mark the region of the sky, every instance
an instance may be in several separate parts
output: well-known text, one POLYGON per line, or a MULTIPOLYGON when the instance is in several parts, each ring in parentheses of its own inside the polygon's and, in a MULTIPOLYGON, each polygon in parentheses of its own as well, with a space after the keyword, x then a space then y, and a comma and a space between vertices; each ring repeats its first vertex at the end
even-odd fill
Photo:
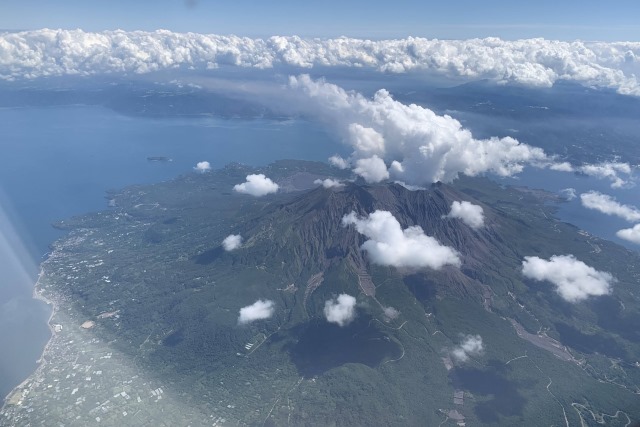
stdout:
POLYGON ((25 30, 45 28, 81 29, 91 31, 114 29, 133 30, 146 30, 167 29, 172 31, 226 34, 255 37, 278 35, 299 35, 305 37, 331 37, 344 36, 377 39, 413 36, 447 39, 459 39, 494 36, 509 39, 540 37, 563 40, 596 40, 603 41, 638 40, 640 36, 640 1, 618 0, 614 2, 587 0, 579 2, 539 0, 534 2, 519 2, 503 0, 480 1, 476 0, 427 1, 397 0, 390 2, 377 2, 358 0, 293 1, 289 0, 267 1, 157 0, 149 1, 113 0, 72 0, 53 2, 49 0, 24 0, 20 1, 5 1, 0 8, 0 30, 25 30))

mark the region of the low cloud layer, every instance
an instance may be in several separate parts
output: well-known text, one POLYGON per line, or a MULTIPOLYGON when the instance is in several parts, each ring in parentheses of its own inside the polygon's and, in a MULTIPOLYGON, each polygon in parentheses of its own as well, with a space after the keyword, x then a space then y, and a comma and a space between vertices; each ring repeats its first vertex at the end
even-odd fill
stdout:
POLYGON ((584 300, 591 296, 609 295, 614 278, 610 273, 599 271, 578 260, 572 255, 554 255, 548 261, 535 256, 525 257, 522 266, 522 272, 525 277, 539 281, 548 281, 555 285, 557 293, 565 300, 572 303, 584 300))
POLYGON ((325 188, 338 188, 344 186, 344 184, 338 180, 330 179, 332 178, 328 178, 323 180, 319 179, 315 180, 313 184, 321 185, 325 188))
POLYGON ((331 323, 335 323, 342 327, 348 325, 355 317, 356 298, 347 294, 340 294, 339 296, 325 302, 324 313, 326 320, 331 323))
POLYGON ((458 253, 455 249, 440 244, 435 238, 425 235, 423 229, 419 226, 413 226, 403 230, 395 217, 388 211, 377 210, 366 217, 360 219, 354 211, 343 217, 342 222, 343 226, 355 225, 358 232, 369 238, 361 247, 368 255, 372 262, 382 265, 398 267, 439 269, 446 265, 460 266, 461 262, 458 253))
POLYGON ((640 245, 640 224, 637 224, 631 228, 619 230, 616 234, 620 238, 640 245))
POLYGON ((174 69, 201 71, 226 66, 256 68, 288 67, 293 68, 334 67, 352 67, 369 69, 387 73, 423 73, 470 80, 487 79, 500 83, 509 83, 537 87, 549 87, 559 80, 573 81, 589 86, 612 88, 623 94, 640 96, 640 86, 637 78, 640 59, 640 42, 566 42, 538 39, 509 41, 493 38, 462 40, 433 40, 412 37, 395 40, 367 40, 348 38, 326 39, 273 36, 266 39, 191 33, 176 33, 164 30, 150 32, 117 30, 92 33, 79 30, 42 30, 0 33, 0 78, 17 79, 53 76, 128 73, 146 73, 159 70, 174 69))
POLYGON ((207 161, 200 161, 202 162, 198 162, 194 168, 195 170, 203 173, 208 171, 211 170, 211 167, 209 162, 207 161))
POLYGON ((254 321, 266 319, 270 318, 274 313, 275 309, 274 308, 275 305, 273 301, 267 300, 259 300, 251 305, 241 308, 239 313, 238 324, 246 324, 250 323, 254 321))
POLYGON ((484 216, 483 209, 480 205, 475 205, 467 201, 457 202, 459 201, 453 201, 450 212, 446 217, 459 219, 473 229, 478 229, 484 226, 484 216))
POLYGON ((258 197, 277 192, 279 188, 278 184, 274 183, 271 179, 267 178, 264 174, 251 174, 246 177, 246 182, 234 186, 234 191, 245 194, 247 194, 258 197))
POLYGON ((464 362, 468 361, 470 357, 475 357, 480 355, 483 353, 484 349, 482 338, 480 335, 468 335, 463 338, 462 342, 451 350, 451 356, 455 361, 460 362, 464 362))
POLYGON ((242 243, 242 236, 240 235, 233 235, 233 234, 228 236, 223 240, 222 245, 225 251, 232 251, 237 249, 241 247, 242 243))
POLYGON ((635 222, 640 221, 640 210, 633 206, 621 204, 618 202, 611 196, 594 191, 591 191, 580 195, 582 205, 587 208, 599 211, 605 214, 617 216, 631 222, 635 222))

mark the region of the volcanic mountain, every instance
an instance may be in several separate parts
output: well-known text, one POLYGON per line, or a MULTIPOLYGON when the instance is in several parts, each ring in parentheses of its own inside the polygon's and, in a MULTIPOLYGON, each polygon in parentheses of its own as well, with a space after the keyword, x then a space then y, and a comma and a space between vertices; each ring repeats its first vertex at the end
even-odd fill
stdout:
POLYGON ((475 423, 504 425, 577 424, 591 413, 617 415, 612 420, 640 419, 638 399, 640 374, 635 362, 640 359, 640 305, 636 291, 640 262, 637 254, 591 236, 553 218, 557 196, 525 188, 502 187, 486 178, 461 178, 451 185, 438 183, 423 189, 408 189, 398 183, 365 184, 321 163, 283 161, 257 171, 239 164, 206 174, 194 174, 154 186, 132 187, 109 195, 111 210, 79 217, 59 225, 70 232, 44 267, 48 279, 41 290, 79 320, 92 319, 96 325, 92 332, 133 363, 141 375, 159 382, 185 409, 184 422, 204 426, 212 413, 235 425, 425 425, 475 423), (613 277, 611 293, 573 301, 564 298, 554 284, 525 277, 522 264, 528 256, 546 260, 565 253, 613 277), (279 193, 258 198, 232 191, 250 173, 264 173, 280 185, 279 193), (450 214, 454 202, 466 202, 481 208, 484 224, 474 227, 450 214), (66 268, 95 257, 90 269, 69 273, 66 268), (226 249, 223 240, 230 235, 241 235, 242 245, 226 249), (313 182, 330 177, 344 180, 328 188, 313 182))

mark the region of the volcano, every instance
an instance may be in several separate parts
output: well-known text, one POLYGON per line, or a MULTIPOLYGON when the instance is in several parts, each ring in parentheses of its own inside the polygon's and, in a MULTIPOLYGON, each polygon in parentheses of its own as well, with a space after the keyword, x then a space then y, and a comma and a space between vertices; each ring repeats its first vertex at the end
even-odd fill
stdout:
MULTIPOLYGON (((55 244, 52 256, 45 262, 39 292, 59 306, 52 321, 63 326, 51 343, 84 354, 100 343, 111 351, 107 359, 91 359, 91 371, 108 372, 114 356, 121 372, 136 372, 124 394, 143 396, 169 396, 161 411, 144 406, 145 419, 183 424, 198 425, 399 425, 478 424, 507 425, 576 424, 590 413, 615 415, 614 420, 639 420, 640 346, 640 302, 636 294, 640 265, 638 254, 591 236, 553 217, 559 197, 527 188, 503 187, 486 178, 460 178, 452 184, 436 183, 424 189, 409 189, 398 183, 365 184, 321 163, 283 161, 259 170, 239 165, 150 186, 128 188, 108 195, 114 206, 110 210, 78 217, 57 225, 70 234, 55 244), (526 259, 552 260, 562 254, 611 276, 611 289, 572 301, 548 280, 538 280, 522 273, 526 259), (263 173, 279 184, 279 193, 258 198, 233 192, 233 187, 251 173, 263 173), (451 213, 453 203, 467 202, 483 213, 483 224, 473 226, 451 213), (229 235, 241 236, 241 245, 230 250, 221 243, 229 235), (316 183, 329 176, 343 181, 328 188, 316 183), (96 322, 91 331, 78 332, 79 320, 96 322)), ((104 401, 118 386, 106 378, 91 401, 104 401)), ((61 356, 56 359, 57 372, 71 371, 79 364, 61 356)), ((28 396, 46 396, 49 377, 29 391, 28 396)), ((74 376, 57 378, 60 387, 76 388, 74 376)))

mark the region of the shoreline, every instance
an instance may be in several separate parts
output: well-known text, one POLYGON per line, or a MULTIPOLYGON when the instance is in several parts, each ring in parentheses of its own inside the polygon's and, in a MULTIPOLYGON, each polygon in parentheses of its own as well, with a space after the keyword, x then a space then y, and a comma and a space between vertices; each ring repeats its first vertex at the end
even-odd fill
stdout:
POLYGON ((50 335, 49 339, 45 345, 40 356, 36 361, 37 367, 22 382, 10 390, 8 394, 4 397, 0 406, 0 411, 4 410, 5 407, 10 404, 11 398, 25 388, 35 376, 46 364, 45 356, 47 355, 49 348, 56 335, 55 330, 51 323, 58 310, 58 304, 43 295, 40 289, 40 283, 45 273, 43 264, 52 256, 55 255, 53 251, 42 263, 40 267, 40 271, 37 279, 34 285, 32 293, 32 299, 41 301, 51 307, 51 313, 47 321, 47 325, 50 331, 50 335))

